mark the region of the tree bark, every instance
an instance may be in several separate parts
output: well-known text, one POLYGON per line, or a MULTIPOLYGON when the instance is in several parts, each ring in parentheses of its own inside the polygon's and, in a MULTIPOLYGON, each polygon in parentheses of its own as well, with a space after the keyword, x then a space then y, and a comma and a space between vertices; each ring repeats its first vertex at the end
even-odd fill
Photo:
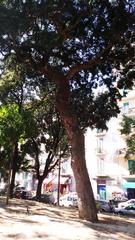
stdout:
POLYGON ((15 146, 13 155, 12 164, 12 172, 11 176, 10 189, 10 198, 13 198, 13 192, 15 184, 15 176, 17 171, 17 167, 18 155, 18 143, 16 143, 15 146))
POLYGON ((68 135, 69 142, 71 146, 72 162, 73 163, 71 163, 76 183, 76 188, 78 196, 78 200, 79 216, 81 219, 85 219, 94 222, 98 221, 96 206, 94 198, 93 192, 88 173, 86 165, 85 156, 84 136, 82 131, 79 128, 78 122, 75 114, 72 112, 69 100, 70 94, 69 86, 69 82, 65 79, 61 77, 62 78, 58 77, 60 78, 55 80, 55 81, 57 85, 58 89, 56 100, 56 105, 61 117, 68 135))
POLYGON ((13 193, 15 184, 15 180, 16 170, 14 167, 12 170, 11 178, 10 187, 10 198, 13 198, 13 193))
POLYGON ((37 200, 40 201, 41 199, 41 193, 43 181, 44 180, 41 176, 40 178, 39 176, 38 181, 36 193, 37 200))
POLYGON ((72 161, 71 163, 75 178, 76 182, 76 188, 78 196, 79 218, 89 220, 94 222, 98 220, 97 217, 97 212, 94 197, 92 188, 87 169, 86 165, 84 148, 84 135, 80 132, 82 131, 79 131, 75 133, 74 132, 71 144, 72 152, 72 161))
POLYGON ((11 167, 11 163, 10 162, 9 167, 8 179, 7 184, 8 182, 7 187, 7 192, 6 201, 6 205, 10 204, 9 203, 10 195, 10 187, 11 177, 12 171, 11 167))

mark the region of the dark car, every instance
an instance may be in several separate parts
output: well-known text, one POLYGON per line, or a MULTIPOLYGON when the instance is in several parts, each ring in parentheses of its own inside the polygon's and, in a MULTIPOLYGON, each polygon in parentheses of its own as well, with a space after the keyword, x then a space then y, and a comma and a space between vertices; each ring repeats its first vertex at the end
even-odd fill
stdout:
POLYGON ((0 189, 0 196, 3 196, 7 194, 7 189, 0 189))
POLYGON ((49 204, 54 204, 55 200, 53 195, 51 194, 41 194, 41 196, 40 200, 35 196, 29 199, 30 200, 38 201, 49 204))
POLYGON ((16 187, 13 193, 13 197, 21 199, 28 199, 32 197, 32 196, 31 192, 25 189, 25 187, 16 187))
POLYGON ((109 202, 105 200, 96 200, 96 206, 98 211, 101 212, 111 212, 111 210, 109 202))

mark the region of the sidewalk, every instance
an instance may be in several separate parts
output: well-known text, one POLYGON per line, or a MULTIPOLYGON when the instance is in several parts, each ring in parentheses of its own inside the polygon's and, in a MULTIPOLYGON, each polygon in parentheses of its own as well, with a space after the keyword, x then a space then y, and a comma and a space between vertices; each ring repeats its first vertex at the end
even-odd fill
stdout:
POLYGON ((0 206, 0 240, 10 240, 14 239, 21 240, 81 240, 122 240, 133 240, 135 235, 135 218, 130 218, 115 216, 110 216, 103 214, 99 214, 99 223, 91 223, 87 221, 82 221, 77 218, 77 211, 74 209, 65 208, 46 205, 42 203, 38 203, 30 201, 23 201, 18 199, 16 200, 12 200, 10 206, 6 207, 2 203, 0 206), (30 212, 29 214, 27 211, 27 205, 30 212))

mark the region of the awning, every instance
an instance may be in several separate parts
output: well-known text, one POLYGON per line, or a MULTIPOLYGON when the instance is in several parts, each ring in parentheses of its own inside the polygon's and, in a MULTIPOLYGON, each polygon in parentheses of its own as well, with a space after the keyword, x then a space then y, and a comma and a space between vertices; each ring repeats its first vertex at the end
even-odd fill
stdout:
MULTIPOLYGON (((55 177, 51 178, 48 178, 44 179, 43 183, 47 185, 48 184, 50 183, 55 184, 57 185, 58 183, 58 177, 53 178, 55 177)), ((66 184, 66 183, 69 179, 69 177, 60 177, 60 184, 66 184)))
MULTIPOLYGON (((66 183, 69 179, 69 177, 60 177, 60 184, 66 184, 66 183)), ((56 177, 57 178, 53 179, 52 183, 54 184, 58 184, 58 178, 56 177)))
POLYGON ((52 182, 54 180, 54 176, 53 178, 45 178, 43 182, 44 184, 48 184, 52 182))
POLYGON ((131 188, 135 189, 135 182, 125 182, 127 183, 123 184, 123 188, 127 189, 130 188, 131 188))

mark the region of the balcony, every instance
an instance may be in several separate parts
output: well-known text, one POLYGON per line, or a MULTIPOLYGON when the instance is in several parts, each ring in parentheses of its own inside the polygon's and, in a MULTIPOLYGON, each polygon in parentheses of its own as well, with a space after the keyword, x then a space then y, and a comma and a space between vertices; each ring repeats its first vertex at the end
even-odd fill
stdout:
POLYGON ((129 108, 129 110, 125 115, 129 117, 135 117, 135 107, 133 108, 129 108))
POLYGON ((105 155, 105 152, 102 148, 98 147, 94 150, 96 151, 96 155, 101 155, 99 156, 105 155))
POLYGON ((96 135, 95 133, 96 137, 101 137, 105 135, 106 134, 106 130, 98 129, 96 129, 96 135))
POLYGON ((119 109, 121 110, 120 116, 121 115, 126 115, 128 117, 135 117, 135 107, 130 107, 125 110, 124 108, 119 109))

